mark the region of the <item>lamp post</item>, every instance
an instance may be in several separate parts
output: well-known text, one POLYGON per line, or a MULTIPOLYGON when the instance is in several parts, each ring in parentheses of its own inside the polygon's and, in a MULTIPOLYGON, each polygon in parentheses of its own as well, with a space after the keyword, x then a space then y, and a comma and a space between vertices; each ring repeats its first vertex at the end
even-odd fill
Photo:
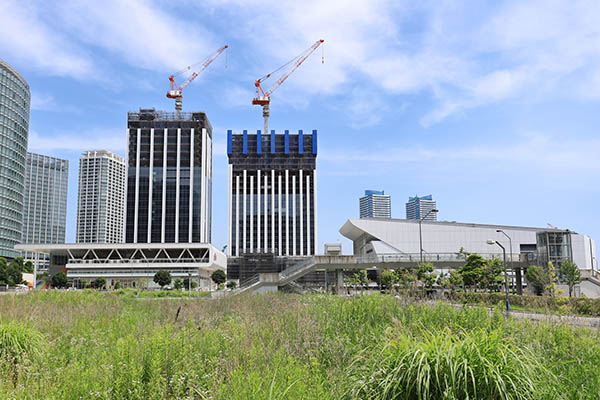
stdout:
POLYGON ((512 241, 510 236, 505 232, 501 229, 497 229, 496 232, 498 233, 502 233, 509 240, 510 262, 510 269, 515 272, 517 283, 516 281, 517 287, 517 294, 522 295, 521 273, 520 269, 517 275, 517 273, 514 268, 513 261, 513 254, 512 241))
POLYGON ((506 308, 507 314, 510 310, 510 308, 508 296, 508 283, 507 279, 506 262, 506 253, 505 248, 502 244, 497 241, 493 240, 489 240, 488 239, 487 244, 492 245, 496 244, 497 245, 502 249, 503 253, 503 260, 504 270, 505 292, 505 298, 506 308))
POLYGON ((436 209, 432 209, 423 216, 423 217, 419 219, 419 229, 420 249, 420 261, 422 264, 423 260, 423 253, 422 234, 422 221, 429 216, 430 213, 435 212, 437 213, 440 210, 436 209))

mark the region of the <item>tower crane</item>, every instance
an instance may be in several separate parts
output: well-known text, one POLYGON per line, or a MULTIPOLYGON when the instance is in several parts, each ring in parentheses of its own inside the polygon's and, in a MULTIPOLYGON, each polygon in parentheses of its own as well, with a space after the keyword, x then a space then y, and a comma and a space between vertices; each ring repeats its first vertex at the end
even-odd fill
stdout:
POLYGON ((224 51, 228 48, 228 45, 224 45, 213 54, 202 61, 191 65, 169 76, 169 80, 171 84, 171 90, 167 92, 166 97, 173 99, 175 99, 175 108, 178 115, 182 109, 182 90, 198 76, 203 71, 224 51), (179 86, 178 86, 174 78, 190 70, 200 64, 199 70, 195 71, 179 86))
MULTIPOLYGON (((260 105, 263 107, 264 127, 264 134, 268 133, 268 119, 270 115, 270 96, 319 46, 325 41, 321 39, 316 41, 312 46, 285 64, 270 73, 255 81, 256 91, 256 96, 252 101, 252 105, 260 105), (293 65, 291 69, 283 74, 273 85, 272 87, 265 92, 260 84, 263 82, 274 74, 283 69, 291 65, 293 65)), ((324 57, 322 57, 322 62, 324 62, 324 57)))

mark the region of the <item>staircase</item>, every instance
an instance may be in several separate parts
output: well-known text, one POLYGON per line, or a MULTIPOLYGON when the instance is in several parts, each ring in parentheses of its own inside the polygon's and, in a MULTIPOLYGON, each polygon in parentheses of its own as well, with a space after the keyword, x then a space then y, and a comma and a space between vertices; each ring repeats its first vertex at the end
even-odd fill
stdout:
POLYGON ((303 292, 302 288, 295 281, 312 271, 316 265, 314 257, 311 257, 291 267, 286 269, 280 273, 266 274, 258 274, 240 283, 239 288, 230 292, 230 295, 239 295, 248 292, 259 292, 276 291, 281 287, 288 286, 293 291, 298 293, 303 292))

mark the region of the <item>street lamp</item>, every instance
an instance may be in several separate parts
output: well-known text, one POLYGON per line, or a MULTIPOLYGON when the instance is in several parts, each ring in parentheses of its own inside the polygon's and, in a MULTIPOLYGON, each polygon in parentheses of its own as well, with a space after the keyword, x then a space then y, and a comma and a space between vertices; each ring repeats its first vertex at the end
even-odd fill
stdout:
POLYGON ((503 253, 504 263, 503 262, 504 267, 504 271, 505 291, 505 298, 506 308, 507 314, 510 310, 510 308, 508 294, 508 284, 507 280, 506 261, 506 253, 505 248, 502 244, 497 241, 493 240, 487 240, 487 245, 492 245, 496 244, 497 245, 502 249, 503 253))
POLYGON ((437 213, 439 210, 434 208, 434 209, 429 210, 423 217, 419 219, 419 227, 420 247, 420 261, 422 264, 423 260, 423 253, 422 234, 422 229, 421 225, 423 220, 427 218, 427 215, 428 217, 430 213, 435 212, 437 213))
MULTIPOLYGON (((496 231, 497 233, 501 233, 506 237, 507 237, 509 241, 510 259, 510 268, 513 272, 514 271, 513 258, 513 254, 512 241, 510 236, 505 232, 501 229, 497 229, 496 231)), ((519 273, 517 277, 517 294, 521 295, 522 293, 521 276, 519 270, 519 273)))

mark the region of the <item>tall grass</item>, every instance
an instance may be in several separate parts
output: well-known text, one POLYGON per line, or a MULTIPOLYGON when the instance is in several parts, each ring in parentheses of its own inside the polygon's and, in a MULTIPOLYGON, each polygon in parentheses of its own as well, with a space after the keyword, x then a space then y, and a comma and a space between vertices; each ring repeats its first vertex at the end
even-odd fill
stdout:
POLYGON ((500 311, 490 318, 485 308, 457 310, 445 305, 430 306, 400 302, 389 296, 367 295, 351 299, 320 295, 302 296, 277 294, 219 299, 163 299, 154 301, 91 291, 72 292, 43 291, 21 296, 0 296, 0 320, 38 332, 40 355, 31 363, 24 357, 15 382, 7 369, 0 369, 0 398, 121 399, 288 399, 431 398, 461 399, 466 398, 541 398, 598 399, 600 376, 600 340, 597 331, 505 320, 500 311), (411 380, 422 384, 410 386, 411 380))
POLYGON ((552 393, 555 380, 551 373, 544 368, 536 355, 524 348, 516 347, 502 340, 501 334, 497 331, 488 332, 480 329, 457 336, 444 329, 435 333, 425 332, 419 337, 402 334, 397 340, 389 342, 382 351, 357 358, 352 367, 355 383, 351 392, 353 397, 364 399, 508 399, 546 399, 552 393))

